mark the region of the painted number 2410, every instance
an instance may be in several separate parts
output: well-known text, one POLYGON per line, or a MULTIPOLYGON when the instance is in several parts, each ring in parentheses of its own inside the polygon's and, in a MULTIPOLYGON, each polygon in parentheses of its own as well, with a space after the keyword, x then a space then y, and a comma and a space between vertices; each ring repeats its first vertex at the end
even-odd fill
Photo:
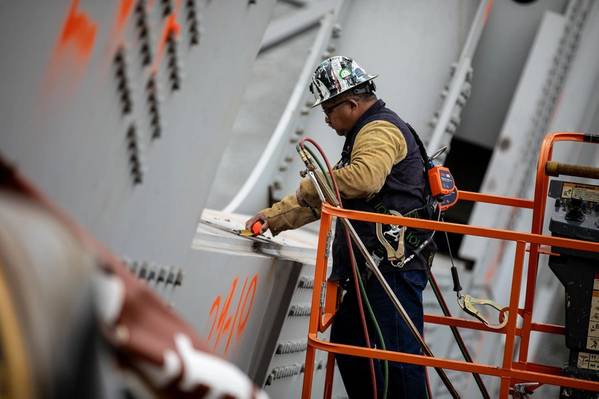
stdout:
POLYGON ((225 300, 223 301, 221 295, 216 296, 212 303, 209 314, 210 320, 210 331, 208 336, 208 340, 214 350, 217 350, 222 343, 222 350, 225 355, 229 351, 231 343, 237 343, 243 334, 247 326, 248 320, 253 308, 258 281, 258 274, 255 274, 250 280, 249 276, 244 279, 239 296, 233 310, 233 302, 237 295, 237 290, 239 283, 239 277, 235 277, 231 284, 225 300))

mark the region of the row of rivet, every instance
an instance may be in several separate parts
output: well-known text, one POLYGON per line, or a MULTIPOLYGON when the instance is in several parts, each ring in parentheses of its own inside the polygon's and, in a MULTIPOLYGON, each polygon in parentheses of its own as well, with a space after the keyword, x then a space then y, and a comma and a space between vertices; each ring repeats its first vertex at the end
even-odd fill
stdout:
POLYGON ((138 34, 138 38, 141 44, 140 49, 140 54, 143 67, 151 65, 152 55, 150 40, 149 29, 147 18, 146 5, 146 0, 139 0, 135 9, 136 21, 136 25, 138 34))
POLYGON ((308 289, 312 289, 314 286, 314 278, 309 276, 301 276, 299 279, 298 284, 298 288, 308 289))
POLYGON ((156 281, 156 283, 163 283, 166 285, 181 286, 183 281, 183 273, 181 269, 174 270, 176 268, 155 265, 145 261, 132 261, 124 260, 124 262, 128 267, 132 274, 139 278, 149 282, 156 281))
MULTIPOLYGON (((299 364, 295 363, 290 365, 277 367, 272 369, 265 382, 265 386, 269 386, 275 381, 280 379, 287 378, 299 375, 305 371, 305 364, 299 364)), ((325 367, 325 363, 321 359, 316 365, 315 369, 320 370, 325 367)))
POLYGON ((307 347, 307 343, 306 340, 298 340, 296 341, 289 341, 278 344, 277 348, 275 353, 280 355, 283 354, 287 354, 301 352, 305 351, 307 347))
POLYGON ((150 118, 151 134, 152 139, 156 139, 161 137, 162 133, 159 104, 157 82, 153 73, 149 78, 146 85, 147 99, 147 104, 150 118))
POLYGON ((299 317, 305 317, 309 316, 311 312, 311 308, 310 304, 303 304, 301 305, 291 305, 290 310, 289 308, 288 316, 299 317))
MULTIPOLYGON (((129 81, 127 71, 127 66, 124 48, 120 47, 117 51, 114 59, 114 63, 117 86, 117 91, 119 96, 123 117, 131 114, 133 109, 132 92, 129 81)), ((125 142, 126 140, 129 169, 134 185, 143 183, 143 164, 142 160, 140 139, 136 127, 134 123, 130 123, 126 133, 125 142)))
POLYGON ((126 134, 127 149, 130 171, 134 184, 141 184, 143 181, 144 172, 140 145, 140 140, 135 124, 132 123, 129 127, 126 134))
POLYGON ((117 86, 117 90, 122 108, 122 114, 125 115, 132 113, 133 105, 131 93, 131 89, 127 72, 127 64, 125 58, 125 52, 123 47, 120 47, 117 51, 113 61, 114 63, 117 86))
POLYGON ((195 0, 187 0, 186 5, 187 14, 186 18, 188 22, 188 29, 190 40, 190 45, 199 45, 199 39, 200 35, 198 26, 199 26, 198 18, 196 9, 195 0))
POLYGON ((180 89, 181 82, 181 78, 179 64, 178 59, 177 44, 177 40, 173 31, 168 34, 167 41, 167 51, 168 59, 167 66, 169 79, 171 86, 171 90, 176 91, 180 89))
POLYGON ((265 385, 267 386, 271 385, 274 381, 279 379, 286 378, 298 375, 304 371, 304 364, 291 364, 293 365, 283 366, 277 367, 271 370, 271 372, 267 378, 265 385))

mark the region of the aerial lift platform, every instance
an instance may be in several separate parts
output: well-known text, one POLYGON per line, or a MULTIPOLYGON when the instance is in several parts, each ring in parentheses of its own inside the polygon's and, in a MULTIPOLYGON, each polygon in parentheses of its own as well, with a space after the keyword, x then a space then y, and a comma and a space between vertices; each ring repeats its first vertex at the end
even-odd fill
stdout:
MULTIPOLYGON (((535 389, 544 384, 562 386, 562 397, 588 397, 584 396, 571 396, 573 391, 576 395, 589 391, 599 392, 599 381, 595 373, 594 377, 576 378, 556 366, 536 363, 529 360, 529 345, 532 334, 549 334, 568 335, 568 323, 564 326, 537 322, 532 319, 539 259, 541 255, 559 256, 561 251, 578 251, 591 255, 599 253, 599 242, 553 236, 543 234, 549 182, 549 176, 567 175, 595 179, 599 178, 599 168, 561 164, 551 160, 554 143, 567 141, 574 142, 599 143, 599 136, 578 133, 558 132, 547 135, 543 142, 538 161, 534 199, 530 200, 460 191, 460 200, 488 203, 532 210, 532 225, 529 233, 386 215, 347 210, 324 203, 322 209, 312 300, 312 313, 310 318, 302 398, 310 399, 315 354, 318 350, 328 352, 328 358, 324 397, 331 398, 335 354, 341 354, 416 364, 441 370, 445 369, 496 377, 500 379, 499 398, 525 398, 534 393, 535 389), (507 317, 507 321, 495 325, 461 318, 425 314, 424 323, 429 323, 483 331, 487 333, 503 335, 504 347, 496 349, 503 352, 503 362, 499 365, 495 365, 453 360, 437 357, 394 352, 376 349, 335 344, 319 338, 319 333, 325 332, 330 326, 335 314, 338 297, 337 285, 326 280, 329 238, 332 217, 405 226, 514 242, 516 247, 508 305, 500 311, 500 317, 507 317), (525 274, 526 252, 528 252, 527 273, 525 274), (524 292, 524 303, 519 299, 524 292), (523 288, 524 275, 527 282, 523 288)), ((578 354, 578 364, 573 364, 593 374, 593 367, 583 364, 584 360, 598 356, 593 353, 578 354)))

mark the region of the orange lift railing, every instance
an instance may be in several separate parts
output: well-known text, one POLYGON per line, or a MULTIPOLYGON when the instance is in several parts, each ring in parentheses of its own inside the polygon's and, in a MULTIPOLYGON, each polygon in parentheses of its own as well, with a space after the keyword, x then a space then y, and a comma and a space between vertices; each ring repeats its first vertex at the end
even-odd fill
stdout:
POLYGON ((551 247, 557 247, 599 253, 599 243, 542 235, 550 174, 555 177, 561 173, 576 176, 599 178, 599 168, 564 165, 551 161, 554 142, 563 141, 599 143, 599 137, 577 133, 557 133, 549 134, 543 141, 537 167, 534 201, 522 199, 461 191, 460 200, 480 202, 533 210, 531 233, 481 227, 373 213, 346 210, 323 203, 317 252, 311 315, 309 325, 302 398, 307 399, 311 397, 315 355, 317 349, 328 352, 324 397, 331 399, 334 365, 334 353, 407 363, 492 376, 500 378, 499 399, 507 398, 514 384, 535 383, 569 387, 591 391, 599 391, 599 382, 563 376, 560 367, 530 362, 527 357, 532 332, 565 335, 565 326, 533 322, 532 318, 539 254, 550 252, 551 247), (337 306, 337 285, 326 280, 329 236, 333 217, 362 221, 383 223, 515 242, 516 246, 507 314, 507 324, 500 328, 491 328, 480 322, 461 318, 427 314, 423 317, 426 323, 450 326, 504 335, 503 359, 501 365, 493 365, 353 346, 332 343, 319 338, 319 334, 327 330, 332 322, 337 306), (524 306, 520 308, 519 299, 521 294, 525 255, 529 251, 524 306), (519 352, 514 354, 516 338, 520 339, 519 352))

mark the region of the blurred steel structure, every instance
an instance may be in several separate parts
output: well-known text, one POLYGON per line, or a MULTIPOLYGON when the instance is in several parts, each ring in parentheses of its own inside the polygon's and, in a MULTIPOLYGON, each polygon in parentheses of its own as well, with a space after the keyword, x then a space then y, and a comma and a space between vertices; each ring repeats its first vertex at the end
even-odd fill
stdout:
MULTIPOLYGON (((128 264, 132 272, 150 286, 194 327, 213 350, 236 364, 274 397, 299 397, 303 370, 316 236, 304 231, 290 232, 265 243, 241 238, 226 230, 240 229, 246 217, 296 188, 301 166, 293 148, 301 136, 310 135, 334 157, 343 143, 324 123, 320 109, 311 109, 307 82, 316 64, 333 53, 352 56, 370 72, 379 74, 377 94, 417 129, 432 150, 454 137, 494 150, 481 192, 531 198, 531 179, 540 140, 548 130, 599 131, 599 62, 596 47, 599 37, 599 4, 589 0, 505 1, 439 0, 286 0, 110 0, 54 0, 42 3, 29 0, 0 4, 0 131, 0 152, 59 205, 128 264), (246 87, 266 97, 280 90, 267 73, 260 77, 252 73, 253 66, 275 53, 298 62, 295 74, 281 75, 293 89, 281 96, 282 111, 263 133, 265 142, 222 157, 235 137, 236 116, 249 114, 258 131, 266 123, 257 109, 268 103, 247 100, 246 87), (284 47, 302 34, 312 39, 301 54, 285 54, 284 47), (204 209, 215 192, 220 194, 211 206, 224 211, 204 209)), ((506 304, 513 248, 466 239, 459 254, 476 262, 468 282, 469 292, 506 304)), ((481 206, 473 211, 472 224, 522 230, 530 223, 526 213, 490 211, 481 206)), ((551 299, 560 285, 541 271, 537 294, 541 319, 558 317, 551 299)), ((434 325, 425 331, 433 352, 459 358, 449 331, 434 325)), ((495 340, 473 333, 467 337, 473 357, 488 364, 496 361, 495 340)), ((556 148, 556 155, 567 162, 597 163, 596 152, 573 145, 556 148)), ((463 397, 477 397, 471 380, 450 374, 463 397)), ((447 271, 439 257, 435 265, 443 286, 450 287, 447 271)), ((326 356, 315 359, 316 378, 324 378, 326 356)), ((531 339, 530 357, 538 356, 541 342, 531 339)), ((438 311, 427 294, 425 301, 427 313, 438 311)), ((436 397, 443 398, 442 388, 433 388, 436 397)), ((343 388, 335 387, 334 396, 343 396, 343 388)), ((315 382, 315 396, 323 386, 315 382)))

